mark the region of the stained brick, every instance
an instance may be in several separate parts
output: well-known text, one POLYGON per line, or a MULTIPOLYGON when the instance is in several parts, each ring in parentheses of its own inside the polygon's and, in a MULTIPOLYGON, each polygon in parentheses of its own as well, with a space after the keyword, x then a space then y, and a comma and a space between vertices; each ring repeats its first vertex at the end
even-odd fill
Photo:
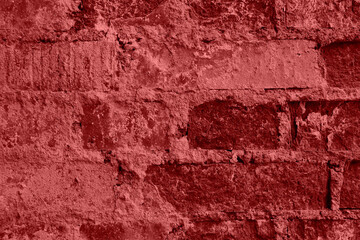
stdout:
POLYGON ((341 192, 340 203, 340 208, 360 208, 360 196, 359 192, 360 184, 360 162, 358 161, 353 161, 345 167, 344 174, 344 178, 341 192))
POLYGON ((357 220, 325 220, 327 219, 319 220, 303 220, 296 219, 287 221, 286 233, 283 235, 290 239, 308 240, 317 239, 344 239, 355 240, 359 238, 360 234, 360 222, 357 220))
POLYGON ((142 144, 144 147, 152 149, 169 149, 169 127, 170 115, 168 110, 164 104, 160 103, 152 102, 147 102, 149 103, 140 104, 137 111, 136 130, 136 137, 142 144))
POLYGON ((340 31, 345 30, 354 30, 358 24, 359 18, 359 14, 357 1, 346 1, 324 0, 305 1, 301 0, 285 0, 283 5, 286 9, 281 9, 284 13, 285 16, 282 20, 288 28, 299 30, 308 30, 318 31, 322 34, 326 33, 326 30, 334 29, 340 31))
POLYGON ((70 218, 75 214, 79 216, 87 216, 91 213, 97 216, 104 216, 109 220, 112 211, 114 202, 113 191, 113 186, 116 182, 112 175, 117 171, 109 165, 88 164, 80 161, 74 164, 66 163, 62 164, 53 162, 51 165, 31 164, 23 163, 20 167, 18 163, 4 164, 1 169, 0 186, 1 196, 4 201, 2 203, 5 209, 11 208, 25 219, 30 217, 40 220, 56 220, 60 214, 65 218, 70 218), (21 199, 15 197, 18 193, 21 199))
MULTIPOLYGON (((221 49, 213 51, 208 57, 194 56, 189 49, 181 49, 182 52, 188 52, 184 58, 184 53, 179 53, 178 49, 174 47, 174 56, 169 57, 183 67, 177 68, 169 64, 160 67, 154 63, 152 58, 140 55, 123 54, 118 56, 114 42, 62 42, 56 43, 20 44, 3 47, 5 60, 3 64, 6 78, 0 78, 3 84, 14 90, 87 91, 92 90, 117 90, 126 83, 125 76, 135 78, 134 82, 128 81, 130 85, 157 87, 169 87, 165 81, 165 76, 175 78, 180 77, 179 73, 189 74, 193 71, 192 66, 197 65, 197 77, 187 81, 195 81, 198 86, 208 89, 276 88, 309 87, 316 87, 325 84, 318 66, 318 53, 314 48, 315 44, 307 41, 284 41, 244 43, 239 47, 225 50, 221 49), (137 72, 127 68, 137 65, 137 72), (126 68, 124 73, 119 66, 126 68), (135 63, 129 59, 136 59, 135 63), (184 73, 185 69, 190 72, 184 73)), ((152 53, 156 56, 166 54, 160 51, 152 53)), ((180 87, 176 85, 169 88, 180 87)))
POLYGON ((357 129, 358 123, 359 125, 360 102, 356 101, 324 101, 312 102, 294 102, 290 103, 290 107, 292 116, 292 127, 293 147, 297 149, 312 150, 358 150, 360 135, 357 129))
POLYGON ((237 47, 232 49, 222 49, 215 51, 209 56, 202 58, 201 57, 196 60, 196 65, 198 66, 199 84, 202 88, 219 89, 263 88, 302 88, 323 86, 326 85, 321 73, 318 62, 319 56, 318 50, 315 49, 316 45, 314 42, 306 41, 272 41, 268 42, 261 42, 243 43, 237 47))
POLYGON ((251 26, 254 30, 260 28, 260 27, 272 29, 274 24, 273 20, 275 13, 275 5, 274 0, 264 0, 260 2, 251 0, 237 1, 228 1, 224 0, 215 2, 203 0, 189 0, 190 5, 198 16, 202 19, 210 19, 214 21, 213 19, 222 18, 223 21, 232 21, 239 22, 244 25, 251 26))
POLYGON ((359 35, 360 17, 360 0, 136 0, 3 0, 0 4, 0 239, 262 239, 360 239, 359 160, 355 157, 360 150, 360 99, 359 35))
POLYGON ((76 42, 74 43, 18 44, 7 47, 3 47, 5 60, 1 65, 5 77, 1 77, 2 84, 14 90, 40 90, 61 91, 65 90, 76 91, 101 90, 109 90, 113 89, 118 90, 118 84, 116 76, 116 61, 115 44, 107 42, 76 42))
POLYGON ((186 238, 195 240, 200 239, 237 239, 241 240, 252 239, 275 239, 275 234, 274 227, 272 223, 268 221, 266 224, 270 229, 266 234, 258 228, 261 227, 254 221, 249 220, 247 221, 226 221, 216 222, 218 221, 198 222, 194 223, 192 227, 186 231, 186 238))
POLYGON ((94 99, 86 99, 83 105, 83 113, 81 121, 84 147, 88 149, 95 149, 99 150, 112 149, 119 147, 140 145, 147 149, 152 149, 163 150, 169 148, 169 112, 163 104, 154 102, 146 102, 137 104, 126 102, 118 101, 115 105, 111 106, 104 100, 94 99))
POLYGON ((110 135, 109 106, 105 104, 102 104, 98 101, 90 101, 83 105, 83 109, 84 113, 81 120, 82 130, 83 136, 84 148, 90 149, 92 148, 100 150, 103 149, 114 149, 114 144, 113 140, 110 135))
POLYGON ((277 115, 277 106, 272 104, 247 106, 232 100, 213 100, 194 107, 189 114, 189 122, 188 135, 191 147, 195 148, 216 149, 275 149, 278 147, 279 125, 280 120, 277 115))
POLYGON ((82 224, 80 228, 80 232, 89 240, 99 240, 103 239, 114 240, 119 240, 124 239, 124 228, 123 224, 119 223, 116 223, 112 224, 105 224, 101 225, 89 224, 82 224))
POLYGON ((315 209, 326 209, 327 181, 327 171, 324 165, 292 163, 284 163, 282 164, 250 165, 242 165, 238 164, 234 165, 223 164, 217 165, 171 165, 153 166, 148 168, 146 180, 157 186, 162 197, 175 206, 178 211, 185 212, 222 211, 238 211, 254 209, 261 210, 267 209, 278 210, 302 209, 306 210, 315 209))
POLYGON ((9 93, 0 96, 0 149, 13 149, 13 155, 17 150, 30 151, 30 147, 39 146, 44 151, 58 155, 64 154, 63 149, 66 146, 77 148, 80 146, 85 149, 102 150, 113 150, 120 147, 133 146, 140 146, 150 150, 164 150, 169 148, 170 140, 169 136, 170 116, 168 110, 163 103, 149 102, 131 103, 123 100, 114 102, 111 96, 100 98, 88 95, 84 95, 60 93, 24 93, 15 94, 9 93))
POLYGON ((29 150, 28 147, 40 146, 47 148, 49 152, 58 151, 65 145, 76 142, 76 138, 72 128, 73 121, 77 121, 77 110, 73 108, 77 101, 71 96, 66 95, 36 94, 16 93, 18 94, 7 93, 0 96, 0 131, 1 135, 0 138, 1 148, 10 148, 19 147, 25 150, 29 150))
POLYGON ((337 43, 331 44, 327 46, 322 49, 322 55, 325 61, 327 74, 326 75, 326 79, 330 86, 335 87, 345 88, 354 87, 360 87, 360 43, 354 42, 344 42, 342 43, 337 43))
POLYGON ((48 223, 33 221, 16 226, 11 232, 7 229, 6 229, 5 225, 2 225, 3 229, 4 230, 0 229, 0 238, 5 239, 9 239, 13 238, 18 239, 29 239, 34 238, 32 239, 40 238, 53 239, 64 240, 73 238, 73 232, 69 231, 69 229, 66 224, 60 223, 53 223, 55 222, 48 223))
POLYGON ((134 239, 149 239, 160 240, 165 238, 165 233, 163 225, 156 223, 144 223, 144 221, 137 222, 128 222, 124 223, 120 222, 111 223, 95 224, 87 223, 81 225, 80 230, 81 235, 85 237, 89 240, 104 240, 102 239, 111 240, 134 239))
POLYGON ((57 33, 66 31, 70 29, 74 23, 70 16, 70 13, 77 10, 78 5, 78 1, 74 0, 69 0, 65 1, 59 0, 50 1, 42 0, 32 0, 30 1, 11 1, 3 2, 0 6, 0 34, 4 40, 9 39, 11 40, 16 39, 35 41, 47 39, 53 37, 57 33))
POLYGON ((139 1, 135 4, 130 1, 103 0, 97 1, 91 0, 89 5, 93 5, 105 19, 127 19, 131 18, 144 17, 151 13, 155 9, 164 1, 162 0, 152 0, 148 1, 142 0, 139 1))

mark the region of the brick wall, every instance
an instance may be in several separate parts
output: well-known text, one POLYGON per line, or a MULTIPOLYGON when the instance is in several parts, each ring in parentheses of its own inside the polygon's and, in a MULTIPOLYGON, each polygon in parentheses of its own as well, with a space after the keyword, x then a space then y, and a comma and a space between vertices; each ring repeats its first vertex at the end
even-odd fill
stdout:
POLYGON ((137 1, 95 0, 17 0, 0 2, 0 239, 81 239, 86 240, 151 239, 353 239, 360 239, 360 74, 360 0, 317 0, 313 1, 293 0, 141 0, 137 1))

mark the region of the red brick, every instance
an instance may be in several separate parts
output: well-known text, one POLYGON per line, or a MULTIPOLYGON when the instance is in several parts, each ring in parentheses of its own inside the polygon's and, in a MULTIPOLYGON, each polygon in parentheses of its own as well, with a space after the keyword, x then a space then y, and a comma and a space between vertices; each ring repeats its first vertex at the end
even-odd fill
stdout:
POLYGON ((104 239, 113 240, 119 240, 124 239, 124 228, 123 224, 119 223, 116 223, 112 224, 105 224, 101 225, 89 224, 82 224, 80 228, 80 232, 89 240, 100 240, 104 239))
POLYGON ((243 43, 239 46, 234 46, 229 49, 216 49, 210 53, 206 53, 207 57, 195 56, 192 50, 172 45, 173 54, 160 50, 141 53, 146 45, 137 46, 139 54, 117 52, 115 42, 100 42, 74 42, 27 44, 23 43, 3 48, 2 56, 7 60, 0 63, 0 67, 4 75, 0 77, 3 86, 15 90, 85 91, 94 90, 106 91, 111 90, 118 90, 126 84, 138 87, 158 87, 172 89, 181 87, 192 88, 199 86, 205 89, 225 89, 315 87, 325 84, 318 67, 317 51, 313 49, 316 44, 306 41, 292 42, 286 41, 243 43), (177 61, 176 67, 166 62, 177 61), (193 68, 194 63, 197 67, 196 75, 193 68), (172 79, 169 84, 167 78, 172 79), (163 62, 160 66, 157 61, 163 62), (149 54, 155 56, 149 58, 149 54), (164 62, 163 58, 168 59, 164 62))
POLYGON ((188 135, 191 147, 195 148, 214 149, 276 149, 278 146, 279 127, 280 121, 277 115, 278 106, 271 104, 247 106, 232 100, 213 100, 194 107, 189 114, 189 120, 188 135))
POLYGON ((360 195, 359 191, 360 183, 360 162, 358 161, 353 161, 346 165, 344 172, 344 176, 340 199, 340 208, 360 208, 360 195))
POLYGON ((77 117, 78 111, 73 107, 77 105, 74 97, 60 94, 54 95, 44 93, 36 94, 19 93, 15 94, 9 93, 1 95, 0 100, 1 105, 0 112, 1 123, 0 128, 1 138, 0 136, 1 148, 12 148, 26 150, 30 151, 29 147, 41 146, 40 150, 46 147, 48 152, 61 152, 63 148, 66 144, 75 144, 77 140, 76 135, 72 128, 72 124, 77 121, 77 117))
POLYGON ((311 1, 293 0, 286 0, 284 1, 286 9, 282 9, 285 15, 283 20, 288 28, 299 30, 309 30, 318 31, 323 34, 326 30, 330 30, 332 29, 341 31, 344 30, 354 30, 358 24, 359 18, 358 11, 356 5, 356 1, 348 1, 320 0, 311 1))
POLYGON ((164 227, 160 224, 156 223, 132 222, 131 223, 127 222, 125 224, 120 222, 115 223, 93 224, 90 223, 82 224, 80 228, 80 232, 82 236, 86 237, 87 240, 111 240, 134 239, 151 239, 158 240, 165 239, 165 234, 164 227))
POLYGON ((360 237, 360 221, 356 220, 305 220, 294 219, 287 222, 287 232, 283 235, 290 239, 308 240, 317 239, 348 239, 355 240, 360 237))
POLYGON ((18 163, 6 164, 2 165, 0 179, 0 192, 5 201, 5 209, 12 207, 21 218, 21 221, 31 220, 38 221, 56 220, 60 215, 65 218, 71 218, 75 215, 86 217, 92 214, 95 218, 104 219, 110 219, 114 206, 114 198, 113 187, 116 183, 115 176, 118 170, 106 163, 94 164, 85 163, 78 159, 78 162, 61 164, 57 163, 52 163, 52 165, 46 165, 22 163, 20 167, 18 163))
POLYGON ((0 68, 4 74, 0 79, 2 84, 13 90, 38 90, 61 91, 77 91, 100 90, 119 90, 119 83, 116 76, 117 63, 116 62, 115 44, 107 42, 76 42, 74 43, 18 44, 2 48, 5 61, 0 62, 0 68))
POLYGON ((95 100, 96 101, 89 101, 83 105, 83 110, 84 114, 81 120, 81 124, 83 136, 82 135, 84 146, 84 148, 91 149, 99 149, 97 150, 106 149, 114 149, 114 141, 110 135, 110 131, 109 106, 100 102, 95 100))
POLYGON ((136 2, 136 4, 130 1, 102 0, 98 1, 90 0, 91 4, 88 5, 93 4, 97 11, 99 11, 100 15, 106 19, 127 19, 131 18, 144 17, 148 15, 158 7, 163 1, 161 0, 152 0, 148 1, 142 0, 136 2))
POLYGON ((5 1, 0 6, 0 27, 1 31, 0 34, 7 38, 6 32, 12 32, 16 37, 21 39, 23 38, 31 40, 41 40, 45 36, 50 36, 57 32, 65 31, 70 29, 74 23, 70 16, 69 16, 71 12, 76 10, 77 5, 75 0, 64 1, 62 0, 49 1, 43 0, 26 0, 22 1, 5 1))
POLYGON ((290 103, 290 107, 292 114, 292 127, 293 147, 297 149, 312 150, 358 150, 360 146, 359 143, 360 135, 357 130, 357 127, 359 123, 360 106, 360 102, 356 101, 324 101, 310 102, 294 102, 290 103))
POLYGON ((186 239, 195 239, 193 240, 202 239, 240 239, 244 240, 251 239, 275 239, 274 225, 269 221, 265 224, 269 226, 270 230, 267 234, 262 234, 262 232, 259 228, 259 225, 254 221, 248 220, 246 221, 226 221, 218 222, 214 221, 204 222, 198 222, 194 223, 192 227, 186 231, 186 239))
POLYGON ((360 149, 360 134, 358 130, 360 111, 358 60, 359 55, 360 0, 238 0, 2 0, 0 9, 0 239, 276 239, 360 239, 359 222, 359 161, 356 156, 360 149))
POLYGON ((138 105, 138 110, 136 114, 138 114, 136 122, 136 128, 135 133, 138 140, 144 147, 151 149, 169 149, 169 128, 170 114, 168 110, 164 104, 155 102, 149 102, 138 105))
POLYGON ((240 2, 236 1, 228 1, 224 0, 213 2, 214 1, 198 0, 189 1, 190 5, 198 16, 202 19, 210 20, 207 19, 215 20, 221 18, 223 22, 230 21, 239 22, 244 25, 250 27, 255 30, 261 27, 270 29, 274 28, 274 24, 273 20, 275 13, 275 0, 264 0, 260 2, 251 0, 245 0, 240 2))
POLYGON ((25 224, 15 224, 11 231, 5 228, 3 231, 0 227, 0 238, 5 239, 34 239, 39 238, 54 239, 65 240, 71 237, 71 233, 69 233, 64 225, 55 223, 34 222, 30 222, 25 224))
POLYGON ((83 104, 83 113, 81 122, 83 137, 84 147, 88 149, 109 150, 120 147, 140 145, 148 149, 164 150, 169 148, 169 113, 166 107, 161 103, 154 102, 132 103, 124 101, 119 101, 110 107, 106 100, 94 99, 86 99, 83 104))
POLYGON ((40 161, 35 159, 46 153, 62 156, 65 148, 69 147, 80 150, 79 148, 98 150, 113 150, 120 147, 127 147, 142 146, 146 149, 159 150, 169 149, 170 140, 169 135, 169 128, 170 116, 168 110, 163 103, 151 102, 130 103, 125 100, 114 101, 110 95, 101 98, 85 95, 58 93, 29 93, 25 92, 16 94, 9 93, 3 94, 0 100, 1 105, 0 112, 1 119, 0 124, 0 149, 7 149, 5 155, 9 157, 18 153, 23 155, 26 151, 36 153, 31 160, 40 161), (40 152, 32 149, 41 145, 40 152))
POLYGON ((30 88, 32 84, 29 80, 32 76, 32 50, 28 48, 20 47, 2 47, 4 58, 4 62, 2 67, 4 72, 4 74, 1 80, 4 81, 3 84, 7 83, 8 86, 17 85, 19 90, 26 90, 30 88))
POLYGON ((356 87, 360 87, 360 43, 352 42, 344 42, 342 43, 337 43, 331 44, 322 48, 322 55, 325 61, 326 67, 326 79, 329 85, 333 87, 347 88, 356 87))
POLYGON ((146 180, 157 186, 162 197, 175 206, 178 211, 190 213, 208 211, 235 211, 262 210, 266 209, 270 210, 295 210, 326 209, 327 185, 328 174, 325 165, 292 163, 283 163, 281 164, 251 165, 234 164, 196 165, 170 165, 152 166, 148 168, 146 180))
POLYGON ((196 59, 196 65, 198 66, 199 84, 202 88, 209 89, 231 89, 254 88, 305 88, 322 86, 326 85, 319 67, 319 53, 314 42, 306 41, 271 41, 267 42, 245 42, 233 48, 221 49, 214 51, 205 57, 200 57, 196 59))

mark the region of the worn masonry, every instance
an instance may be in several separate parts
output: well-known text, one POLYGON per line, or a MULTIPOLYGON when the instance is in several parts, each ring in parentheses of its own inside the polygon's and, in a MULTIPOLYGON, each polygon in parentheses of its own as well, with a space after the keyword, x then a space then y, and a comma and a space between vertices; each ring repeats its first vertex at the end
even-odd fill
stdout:
POLYGON ((268 240, 299 239, 360 239, 360 1, 356 0, 236 0, 17 0, 9 1, 1 0, 0 8, 0 239, 123 240, 264 239, 268 240))

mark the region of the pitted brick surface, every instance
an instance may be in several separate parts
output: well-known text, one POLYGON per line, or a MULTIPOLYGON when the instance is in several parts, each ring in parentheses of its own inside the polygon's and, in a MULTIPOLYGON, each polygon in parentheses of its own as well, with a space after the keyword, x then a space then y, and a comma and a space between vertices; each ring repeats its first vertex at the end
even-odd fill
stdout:
POLYGON ((143 240, 218 239, 360 239, 359 184, 360 135, 358 128, 360 117, 360 93, 359 36, 360 0, 313 0, 120 0, 2 0, 0 7, 0 239, 100 240, 105 239, 143 240))

